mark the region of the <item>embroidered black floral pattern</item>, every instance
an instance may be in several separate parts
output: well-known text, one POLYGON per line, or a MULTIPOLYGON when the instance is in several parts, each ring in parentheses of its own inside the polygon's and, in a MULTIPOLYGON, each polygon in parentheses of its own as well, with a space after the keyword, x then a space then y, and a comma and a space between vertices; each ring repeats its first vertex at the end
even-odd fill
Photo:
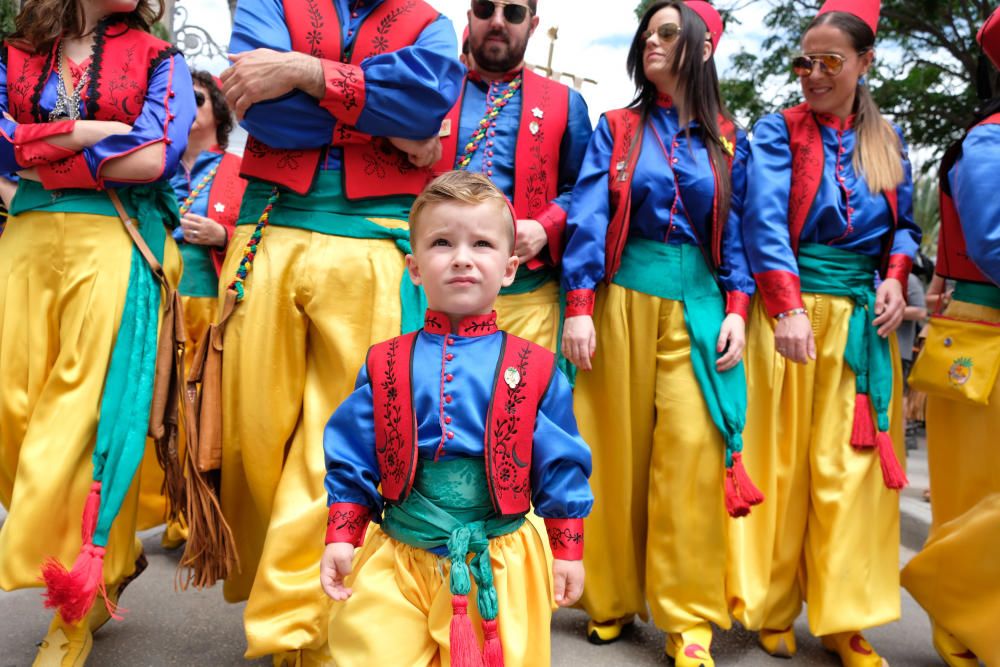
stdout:
POLYGON ((323 57, 323 52, 320 46, 323 39, 324 18, 316 0, 308 0, 307 12, 310 28, 306 35, 306 40, 309 44, 310 54, 315 57, 323 57))
POLYGON ((583 534, 573 529, 567 528, 547 527, 547 533, 552 551, 556 552, 567 549, 572 545, 580 545, 583 541, 583 534))
POLYGON ((466 322, 462 329, 462 334, 467 335, 474 335, 486 333, 491 333, 497 330, 495 319, 491 316, 483 319, 475 319, 466 322))
POLYGON ((521 420, 518 410, 527 397, 524 392, 528 384, 527 379, 528 375, 527 364, 532 351, 528 343, 518 353, 518 369, 519 381, 513 385, 505 384, 506 394, 502 415, 494 419, 492 427, 492 456, 496 473, 495 481, 499 489, 510 494, 527 496, 530 491, 530 476, 520 474, 517 469, 524 469, 530 465, 530 455, 522 458, 516 450, 516 438, 521 420))
MULTIPOLYGON (((824 159, 821 155, 817 156, 812 148, 816 145, 821 145, 821 140, 817 136, 819 131, 815 122, 805 123, 806 141, 795 148, 792 171, 799 178, 811 180, 809 185, 800 189, 794 188, 790 196, 788 216, 789 221, 803 220, 808 212, 802 210, 812 205, 809 195, 817 190, 818 184, 811 178, 815 172, 808 166, 824 159)), ((793 246, 797 247, 799 238, 792 238, 793 246)), ((793 230, 794 234, 802 230, 793 230)))
POLYGON ((367 514, 356 510, 334 510, 332 514, 328 516, 328 526, 333 524, 334 530, 341 534, 346 531, 350 536, 357 536, 366 525, 368 520, 367 514))
MULTIPOLYGON (((531 161, 526 180, 525 194, 530 215, 536 215, 542 211, 548 203, 548 180, 549 156, 544 153, 546 130, 539 125, 539 130, 531 135, 531 143, 529 151, 533 158, 531 161)), ((550 104, 550 96, 549 87, 545 85, 540 102, 541 108, 548 109, 550 104)))
POLYGON ((567 309, 576 310, 581 310, 590 307, 594 302, 594 294, 592 292, 580 290, 566 294, 567 309))
POLYGON ((400 428, 402 420, 402 408, 399 404, 400 395, 398 387, 397 365, 400 342, 398 338, 390 341, 386 360, 386 364, 380 384, 385 393, 386 399, 381 407, 385 428, 384 437, 378 453, 382 455, 383 465, 382 474, 383 478, 388 478, 398 484, 403 482, 408 471, 404 469, 403 460, 399 454, 406 443, 400 428))
POLYGON ((433 331, 445 331, 445 328, 441 321, 434 315, 429 315, 429 314, 425 316, 424 327, 426 330, 433 331))
POLYGON ((391 11, 384 16, 381 20, 372 39, 372 51, 370 55, 377 55, 385 52, 389 48, 389 44, 388 36, 391 31, 392 27, 399 19, 403 15, 412 11, 416 3, 414 0, 408 0, 406 4, 391 11))
POLYGON ((358 75, 358 70, 350 66, 337 64, 333 67, 339 77, 329 82, 333 89, 339 92, 342 100, 341 104, 345 110, 350 110, 358 106, 357 91, 361 84, 358 75))

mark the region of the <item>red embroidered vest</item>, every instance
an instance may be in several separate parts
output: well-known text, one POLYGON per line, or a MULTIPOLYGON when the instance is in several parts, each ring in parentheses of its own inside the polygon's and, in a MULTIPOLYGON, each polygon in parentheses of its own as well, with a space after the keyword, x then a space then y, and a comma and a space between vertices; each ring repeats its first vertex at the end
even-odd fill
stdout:
MULTIPOLYGON (((227 228, 227 236, 231 235, 239 215, 240 206, 244 192, 247 186, 247 181, 240 176, 241 158, 233 153, 225 152, 219 164, 217 172, 210 189, 207 215, 227 228)), ((221 271, 221 266, 225 256, 226 248, 213 249, 212 257, 217 273, 221 271)))
MULTIPOLYGON (((484 454, 489 489, 495 510, 502 516, 520 515, 530 510, 531 490, 530 474, 535 421, 539 406, 554 372, 555 357, 549 350, 502 331, 503 341, 495 374, 493 394, 486 415, 484 454)), ((418 457, 417 418, 414 410, 412 379, 412 355, 418 331, 374 345, 369 351, 366 366, 373 393, 374 419, 377 459, 381 475, 381 492, 387 503, 400 503, 408 496, 414 481, 418 457)))
MULTIPOLYGON (((627 108, 606 112, 605 117, 614 140, 608 174, 610 214, 606 242, 605 267, 605 282, 610 284, 620 266, 623 250, 628 237, 631 210, 632 178, 640 155, 643 138, 643 129, 640 125, 640 113, 637 109, 627 108)), ((713 215, 710 246, 702 249, 709 255, 711 268, 716 269, 721 265, 723 233, 725 222, 718 220, 719 202, 718 191, 719 176, 712 167, 716 185, 713 206, 713 215)), ((737 137, 735 127, 731 121, 721 117, 717 120, 721 134, 735 150, 737 137)), ((727 155, 727 163, 731 172, 734 155, 727 155)))
MULTIPOLYGON (((797 254, 801 235, 813 202, 819 189, 825 165, 823 144, 818 121, 806 103, 782 111, 788 130, 792 157, 791 184, 788 213, 792 250, 797 254)), ((898 221, 898 194, 896 189, 884 194, 892 215, 892 228, 883 245, 881 274, 886 277, 889 266, 889 258, 898 221)))
MULTIPOLYGON (((569 87, 539 75, 525 67, 521 92, 521 117, 516 141, 513 206, 519 218, 533 218, 547 207, 558 194, 558 184, 561 143, 567 126, 569 110, 569 87), (536 109, 541 111, 540 117, 532 113, 536 109)), ((442 158, 434 167, 435 175, 454 170, 456 158, 469 140, 469 136, 459 136, 459 130, 465 85, 462 86, 463 94, 447 116, 452 132, 442 139, 442 158)))
MULTIPOLYGON (((333 2, 326 0, 282 0, 293 49, 322 59, 358 65, 366 58, 412 45, 423 30, 440 15, 422 0, 388 0, 377 7, 363 22, 351 47, 345 52, 341 39, 341 24, 333 2)), ((431 170, 415 168, 404 154, 382 137, 374 137, 363 143, 352 142, 343 146, 343 163, 344 192, 348 200, 399 194, 418 194, 432 176, 431 170)), ((273 148, 250 136, 244 154, 241 174, 284 186, 300 194, 308 192, 315 178, 324 149, 300 149, 288 150, 273 148)), ((334 131, 342 139, 349 135, 357 135, 356 131, 339 120, 334 131)))
MULTIPOLYGON (((972 261, 968 254, 964 235, 955 205, 950 193, 941 188, 939 192, 940 214, 941 220, 938 243, 938 251, 935 272, 946 278, 989 284, 993 284, 972 261)), ((976 125, 1000 124, 1000 113, 988 117, 976 125)))
MULTIPOLYGON (((173 46, 143 31, 129 28, 123 23, 109 24, 98 24, 95 36, 95 43, 90 69, 92 77, 83 94, 86 105, 86 119, 116 121, 133 124, 141 111, 146 98, 149 78, 162 61, 179 52, 173 46)), ((39 107, 39 101, 46 83, 57 67, 58 41, 48 53, 29 53, 12 44, 7 44, 7 89, 10 115, 19 123, 40 123, 48 121, 39 107)))

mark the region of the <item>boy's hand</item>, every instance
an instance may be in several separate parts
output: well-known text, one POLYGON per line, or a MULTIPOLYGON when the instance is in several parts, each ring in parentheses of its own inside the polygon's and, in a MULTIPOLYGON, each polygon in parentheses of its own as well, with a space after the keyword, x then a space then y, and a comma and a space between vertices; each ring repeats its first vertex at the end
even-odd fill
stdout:
POLYGON ((558 559, 554 559, 553 566, 554 598, 559 607, 569 607, 578 601, 582 594, 584 585, 584 567, 582 561, 574 561, 558 559))
POLYGON ((355 548, 352 544, 343 542, 335 542, 327 545, 323 553, 321 561, 321 582, 324 592, 335 601, 345 601, 352 595, 353 591, 344 585, 345 577, 352 572, 352 564, 355 548))

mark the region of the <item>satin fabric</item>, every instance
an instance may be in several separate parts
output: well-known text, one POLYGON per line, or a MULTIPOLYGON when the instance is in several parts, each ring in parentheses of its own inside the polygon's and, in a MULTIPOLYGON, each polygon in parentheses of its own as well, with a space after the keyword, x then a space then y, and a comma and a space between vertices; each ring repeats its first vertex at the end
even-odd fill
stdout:
POLYGON ((561 316, 559 298, 559 284, 555 281, 549 281, 533 291, 521 294, 500 295, 495 304, 497 315, 497 323, 500 328, 514 335, 531 341, 557 354, 559 349, 559 336, 561 316))
MULTIPOLYGON (((353 571, 345 583, 354 593, 347 601, 333 603, 329 627, 329 650, 337 667, 365 667, 369 665, 446 666, 450 664, 449 627, 452 615, 451 596, 448 584, 449 567, 447 559, 391 539, 377 527, 373 526, 364 545, 355 555, 353 571)), ((537 530, 527 521, 515 532, 490 540, 490 554, 499 606, 498 625, 505 663, 509 667, 547 667, 550 663, 550 628, 552 605, 551 563, 537 530)), ((475 604, 470 603, 467 610, 481 648, 482 644, 481 618, 475 604)))
POLYGON ((1000 286, 1000 226, 996 225, 1000 217, 1000 198, 996 197, 995 184, 997 171, 1000 166, 1000 124, 980 125, 971 131, 962 143, 962 154, 948 174, 956 209, 959 215, 968 253, 978 268, 996 284, 1000 286))
MULTIPOLYGON (((237 307, 225 330, 223 376, 223 451, 221 493, 222 509, 233 531, 242 569, 225 582, 224 595, 231 602, 248 599, 244 620, 248 642, 247 657, 326 645, 328 603, 319 583, 319 566, 327 515, 322 437, 325 423, 339 403, 352 391, 354 379, 370 345, 400 333, 399 287, 404 267, 403 258, 393 241, 337 237, 299 229, 268 226, 246 282, 246 299, 237 307)), ((235 273, 253 226, 237 226, 220 276, 223 289, 235 273)), ((378 225, 406 224, 376 218, 378 225)))
POLYGON ((584 558, 587 579, 581 604, 594 621, 604 621, 646 614, 647 600, 656 626, 668 632, 681 632, 708 620, 725 629, 730 626, 725 590, 728 517, 723 495, 724 447, 722 436, 713 424, 692 368, 690 348, 682 302, 662 299, 613 284, 598 291, 594 317, 597 328, 597 348, 592 371, 579 371, 574 403, 581 434, 592 447, 594 508, 585 522, 586 536, 584 558))
MULTIPOLYGON (((145 454, 140 471, 139 507, 138 511, 137 530, 147 530, 163 523, 166 515, 166 500, 161 491, 164 478, 164 473, 156 457, 155 446, 151 439, 147 438, 145 454)), ((216 316, 218 302, 216 297, 195 297, 181 296, 188 339, 185 349, 185 357, 188 367, 199 342, 216 316)), ((178 447, 182 458, 185 446, 183 428, 179 433, 178 447)))
MULTIPOLYGON (((786 360, 774 348, 774 321, 766 313, 762 299, 755 299, 745 362, 748 376, 748 406, 744 464, 767 500, 747 517, 729 523, 731 542, 728 588, 734 617, 750 630, 784 630, 792 625, 806 601, 811 632, 818 636, 873 627, 897 620, 900 614, 898 562, 899 544, 899 493, 885 488, 877 449, 854 450, 850 444, 855 396, 855 377, 843 359, 853 302, 847 297, 803 293, 816 341, 817 359, 803 366, 786 360)), ((890 339, 894 379, 890 409, 890 432, 899 461, 904 461, 898 345, 894 334, 890 339)))
MULTIPOLYGON (((50 555, 65 563, 72 563, 80 549, 83 506, 92 482, 92 462, 102 389, 123 308, 133 243, 117 217, 72 213, 31 212, 9 218, 0 246, 0 392, 0 501, 10 512, 0 532, 0 587, 6 590, 41 586, 40 567, 50 555)), ((142 545, 134 538, 138 481, 134 483, 112 527, 104 561, 104 580, 109 586, 131 573, 142 545)), ((164 267, 170 280, 178 278, 180 261, 175 243, 167 240, 164 267)))

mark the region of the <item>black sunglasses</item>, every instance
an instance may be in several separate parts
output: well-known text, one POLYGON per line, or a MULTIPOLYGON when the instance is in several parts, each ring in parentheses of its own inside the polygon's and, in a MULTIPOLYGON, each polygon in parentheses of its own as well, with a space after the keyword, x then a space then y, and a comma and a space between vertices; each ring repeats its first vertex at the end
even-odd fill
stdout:
POLYGON ((194 99, 197 107, 202 107, 206 100, 205 94, 199 91, 194 91, 194 99))
POLYGON ((472 5, 473 16, 481 20, 487 20, 492 17, 498 5, 501 6, 504 18, 508 23, 514 25, 523 23, 527 17, 530 9, 526 6, 491 0, 473 0, 472 5))

